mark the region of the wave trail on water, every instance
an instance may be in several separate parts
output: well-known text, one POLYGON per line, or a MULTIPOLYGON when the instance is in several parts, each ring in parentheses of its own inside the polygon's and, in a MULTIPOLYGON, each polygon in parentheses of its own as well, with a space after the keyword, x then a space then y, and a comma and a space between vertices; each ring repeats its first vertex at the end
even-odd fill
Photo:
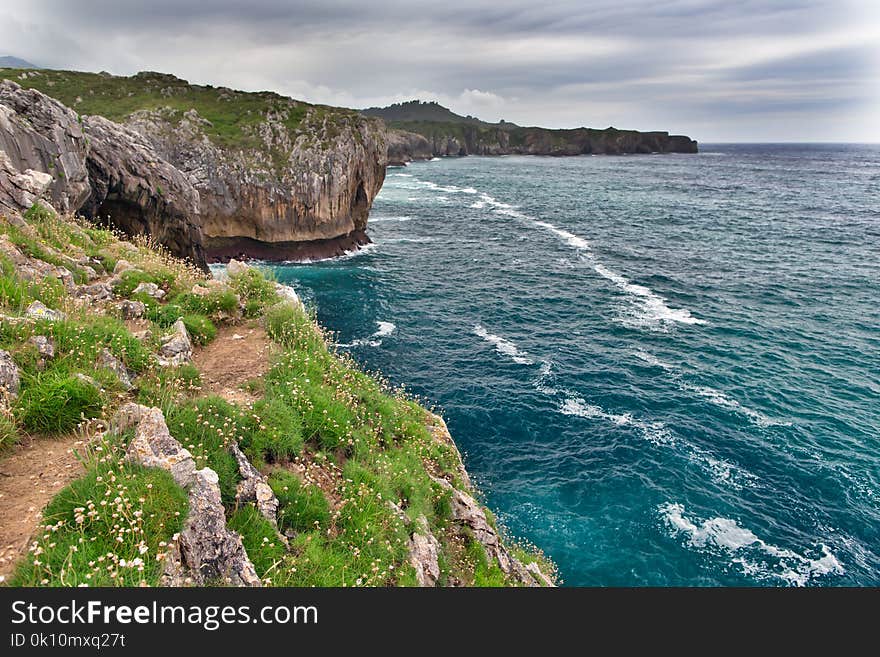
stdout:
POLYGON ((382 345, 382 338, 389 336, 397 329, 394 323, 386 321, 376 321, 378 329, 368 337, 357 339, 349 343, 337 343, 335 346, 345 348, 368 346, 366 347, 378 347, 382 345))
POLYGON ((497 352, 509 357, 516 363, 524 365, 531 365, 535 363, 526 353, 522 351, 512 342, 500 336, 490 333, 482 325, 478 324, 473 328, 473 333, 488 342, 494 345, 497 352))
POLYGON ((718 517, 701 520, 693 520, 685 516, 684 505, 677 503, 666 503, 658 507, 658 513, 673 536, 684 536, 687 547, 728 559, 730 563, 738 566, 747 575, 760 580, 777 580, 792 586, 806 586, 812 579, 833 574, 843 574, 844 569, 832 551, 824 543, 818 546, 821 556, 811 557, 786 548, 780 548, 763 540, 733 519, 718 517))

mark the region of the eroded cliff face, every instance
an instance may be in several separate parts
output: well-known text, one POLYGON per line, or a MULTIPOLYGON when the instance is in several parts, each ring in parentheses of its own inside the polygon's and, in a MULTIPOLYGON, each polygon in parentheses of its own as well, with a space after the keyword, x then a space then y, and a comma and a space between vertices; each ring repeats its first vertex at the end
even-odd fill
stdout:
POLYGON ((387 161, 385 135, 381 122, 344 111, 327 112, 323 107, 309 107, 295 131, 289 128, 283 108, 252 128, 253 145, 243 148, 226 147, 213 142, 205 132, 211 124, 193 109, 180 116, 164 110, 139 111, 131 115, 126 124, 146 137, 163 157, 185 173, 199 193, 201 225, 208 257, 218 258, 241 254, 279 259, 312 255, 302 249, 306 244, 320 250, 324 242, 337 240, 340 249, 366 240, 364 233, 371 204, 383 185, 387 161))
POLYGON ((5 155, 3 169, 5 173, 0 189, 6 199, 1 203, 11 210, 26 209, 41 195, 61 212, 77 211, 89 195, 90 189, 85 161, 88 146, 76 113, 58 102, 37 91, 23 89, 14 82, 3 80, 0 84, 0 149, 5 155))
POLYGON ((583 128, 564 130, 513 126, 501 127, 455 123, 441 123, 419 122, 411 124, 396 124, 388 132, 394 135, 394 152, 389 145, 389 159, 401 162, 428 158, 474 155, 534 155, 567 156, 590 154, 604 154, 695 153, 699 150, 697 142, 684 135, 670 135, 663 131, 645 132, 610 128, 602 130, 583 128))

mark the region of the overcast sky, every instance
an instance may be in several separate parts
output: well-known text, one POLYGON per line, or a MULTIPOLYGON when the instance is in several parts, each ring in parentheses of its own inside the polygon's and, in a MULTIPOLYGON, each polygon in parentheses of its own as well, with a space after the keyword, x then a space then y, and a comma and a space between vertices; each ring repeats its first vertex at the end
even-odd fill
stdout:
POLYGON ((880 141, 880 9, 878 0, 689 0, 507 1, 413 0, 308 1, 270 0, 4 0, 0 9, 0 49, 41 66, 129 74, 145 69, 170 72, 192 81, 252 90, 268 89, 313 102, 362 107, 416 98, 437 100, 460 113, 530 125, 664 129, 706 141, 880 141))

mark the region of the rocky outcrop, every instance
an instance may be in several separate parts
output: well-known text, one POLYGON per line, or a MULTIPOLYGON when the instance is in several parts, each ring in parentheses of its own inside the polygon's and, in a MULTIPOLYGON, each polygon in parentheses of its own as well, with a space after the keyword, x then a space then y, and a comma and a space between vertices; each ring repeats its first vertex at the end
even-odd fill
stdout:
POLYGON ((250 462, 237 444, 232 443, 230 450, 236 461, 241 479, 238 484, 236 494, 236 501, 243 504, 253 502, 261 515, 277 527, 277 512, 279 505, 279 501, 269 485, 267 479, 250 462))
POLYGON ((259 123, 250 128, 249 139, 237 147, 222 146, 207 136, 210 123, 193 109, 180 114, 164 110, 142 110, 131 115, 126 124, 149 139, 159 153, 188 176, 200 194, 201 223, 208 257, 225 257, 238 254, 279 259, 310 256, 304 244, 327 250, 327 240, 344 239, 362 241, 369 210, 383 183, 386 160, 385 134, 381 122, 364 118, 353 112, 301 105, 286 98, 259 123), (295 128, 288 127, 297 111, 305 114, 295 128))
POLYGON ((18 368, 14 360, 9 352, 4 350, 0 350, 0 404, 4 404, 9 399, 14 399, 18 394, 20 390, 20 376, 18 368))
POLYGON ((193 346, 187 330, 182 319, 178 319, 172 327, 172 332, 162 338, 162 346, 160 347, 158 359, 159 364, 164 367, 173 366, 178 366, 191 360, 193 351, 193 346))
POLYGON ((84 131, 89 140, 87 163, 91 194, 79 210, 88 218, 108 222, 130 235, 149 235, 176 256, 188 259, 201 266, 205 265, 201 228, 199 224, 199 194, 183 173, 161 158, 143 136, 136 132, 99 116, 87 116, 82 118, 84 131))
POLYGON ((88 144, 75 112, 53 99, 35 90, 26 90, 10 80, 0 81, 0 149, 5 155, 0 154, 0 206, 10 210, 21 210, 29 208, 37 198, 44 197, 54 207, 63 212, 77 211, 89 196, 90 190, 85 160, 88 144))
POLYGON ((261 582, 238 534, 227 528, 218 475, 210 468, 196 470, 194 458, 170 433, 161 410, 134 404, 125 404, 112 422, 111 430, 122 431, 135 425, 135 436, 127 449, 127 458, 131 461, 147 467, 157 467, 170 472, 177 484, 189 490, 189 512, 183 530, 171 541, 165 554, 165 567, 161 581, 164 586, 210 585, 245 586, 260 586, 261 582))
POLYGON ((139 134, 100 117, 80 117, 66 106, 34 89, 24 89, 13 81, 0 81, 0 212, 11 213, 27 210, 36 202, 44 201, 61 213, 79 213, 115 226, 131 235, 148 235, 175 255, 188 258, 201 268, 206 268, 198 217, 198 194, 186 176, 162 159, 139 134))
POLYGON ((419 586, 424 587, 436 587, 440 577, 439 556, 441 549, 439 542, 430 530, 427 520, 423 514, 417 520, 408 542, 409 563, 413 566, 419 586))
POLYGON ((400 166, 414 160, 422 160, 434 157, 434 145, 424 136, 416 133, 403 130, 388 129, 386 136, 388 166, 400 166))

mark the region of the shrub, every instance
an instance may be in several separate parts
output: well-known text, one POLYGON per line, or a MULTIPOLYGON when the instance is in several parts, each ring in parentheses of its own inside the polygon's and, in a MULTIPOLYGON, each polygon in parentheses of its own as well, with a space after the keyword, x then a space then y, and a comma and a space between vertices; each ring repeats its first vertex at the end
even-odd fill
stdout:
POLYGON ((216 337, 217 329, 210 319, 204 315, 198 314, 191 314, 182 316, 182 320, 190 336, 195 343, 199 345, 205 345, 209 343, 216 337))
POLYGON ((213 318, 218 318, 224 316, 234 316, 238 310, 239 299, 234 292, 227 288, 212 288, 208 294, 203 296, 187 293, 178 295, 172 300, 181 306, 188 312, 206 315, 213 318))
POLYGON ((16 403, 16 412, 24 428, 30 431, 44 433, 61 433, 71 431, 85 418, 94 418, 100 415, 102 408, 101 392, 93 385, 74 376, 60 376, 53 371, 34 377, 23 386, 23 391, 16 403))
POLYGON ((330 510, 328 501, 321 490, 314 486, 303 485, 297 476, 287 471, 281 470, 275 470, 269 478, 269 483, 279 501, 278 523, 282 531, 290 530, 296 532, 309 531, 326 528, 330 520, 330 510))
POLYGON ((172 303, 161 305, 154 300, 148 297, 145 299, 139 294, 137 300, 143 301, 147 308, 146 317, 163 328, 169 328, 179 319, 185 315, 185 311, 180 305, 172 303))

